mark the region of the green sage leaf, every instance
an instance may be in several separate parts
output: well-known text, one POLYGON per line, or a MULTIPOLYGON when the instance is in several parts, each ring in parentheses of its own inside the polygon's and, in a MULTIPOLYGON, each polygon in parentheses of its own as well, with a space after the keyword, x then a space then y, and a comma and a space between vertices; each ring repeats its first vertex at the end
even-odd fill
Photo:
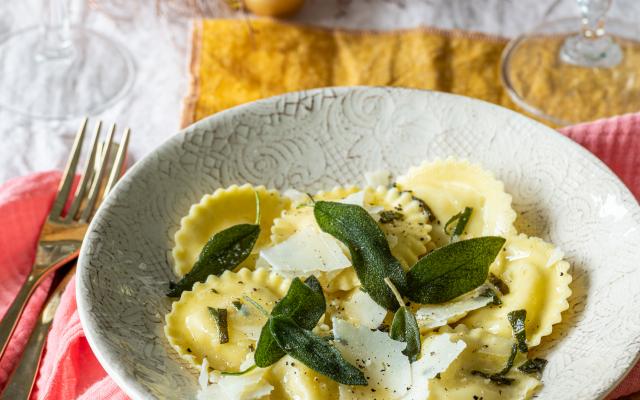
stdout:
POLYGON ((411 300, 423 304, 433 304, 442 303, 453 299, 478 287, 486 281, 489 267, 498 254, 506 239, 499 237, 489 236, 459 241, 440 248, 428 254, 419 260, 407 273, 408 289, 405 293, 411 300))
POLYGON ((514 381, 514 379, 505 377, 505 376, 497 374, 490 374, 480 371, 476 370, 472 370, 471 373, 473 375, 480 376, 486 379, 488 379, 493 383, 499 386, 507 386, 511 385, 514 381))
POLYGON ((490 273, 488 278, 489 282, 495 286, 500 292, 502 295, 506 295, 510 293, 508 285, 497 276, 495 274, 491 273, 490 273))
MULTIPOLYGON (((272 309, 270 317, 275 317, 279 316, 292 318, 294 322, 303 328, 310 330, 314 328, 321 316, 325 313, 326 307, 325 299, 319 281, 312 275, 303 282, 299 278, 295 278, 292 282, 287 294, 272 309)), ((277 343, 269 329, 269 322, 267 321, 261 332, 257 345, 254 357, 256 363, 259 367, 264 368, 269 366, 276 362, 286 354, 277 343)))
POLYGON ((408 307, 404 306, 398 309, 394 315, 394 316, 390 330, 390 337, 395 340, 408 343, 403 352, 409 359, 412 362, 416 361, 421 349, 420 331, 415 316, 408 307))
POLYGON ((404 215, 401 213, 397 211, 391 210, 388 210, 380 212, 380 216, 379 223, 386 224, 386 223, 390 223, 397 220, 401 222, 404 218, 404 215))
POLYGON ((308 367, 326 376, 339 383, 347 385, 367 385, 368 381, 360 370, 346 361, 337 349, 324 339, 301 327, 288 317, 278 316, 270 318, 269 328, 278 345, 288 354, 308 367))
POLYGON ((218 331, 219 339, 220 344, 228 343, 229 341, 228 325, 227 318, 227 310, 222 308, 216 308, 208 307, 209 313, 216 323, 218 331))
POLYGON ((227 270, 232 270, 245 260, 250 254, 257 240, 260 233, 260 226, 252 224, 239 224, 226 229, 214 235, 205 245, 191 271, 184 276, 179 282, 175 283, 171 282, 169 291, 166 296, 173 297, 179 297, 183 291, 190 290, 196 282, 204 282, 210 275, 214 275, 218 276, 227 270))
POLYGON ((480 294, 481 297, 487 297, 492 299, 492 300, 490 304, 495 305, 500 305, 503 303, 502 302, 496 291, 488 287, 481 293, 480 294))
POLYGON ((455 215, 448 220, 444 227, 444 232, 451 236, 451 241, 453 242, 457 241, 459 237, 463 234, 466 227, 471 216, 473 209, 470 207, 466 207, 463 211, 455 215), (451 230, 448 228, 456 223, 455 227, 451 230))
POLYGON ((404 292, 407 286, 406 274, 398 260, 393 257, 384 234, 366 210, 360 206, 323 201, 316 201, 314 209, 315 219, 322 230, 332 235, 346 245, 350 252, 353 266, 364 290, 368 293, 375 302, 387 309, 394 311, 399 307, 392 292, 384 282, 384 278, 388 277, 400 291, 404 292))
POLYGON ((534 358, 527 361, 518 367, 521 372, 529 374, 536 374, 539 376, 542 374, 547 364, 547 360, 540 358, 534 358))
POLYGON ((516 339, 519 351, 523 353, 528 353, 528 347, 526 341, 525 320, 526 322, 526 310, 522 309, 523 310, 518 310, 512 311, 507 314, 508 319, 513 331, 514 338, 516 339))
POLYGON ((431 209, 424 200, 421 199, 417 197, 411 192, 408 193, 412 194, 412 199, 418 202, 419 205, 423 212, 426 216, 428 220, 428 222, 432 223, 436 221, 436 219, 435 215, 431 209))
POLYGON ((505 375, 510 371, 513 366, 516 356, 517 356, 518 348, 516 344, 514 344, 511 349, 510 355, 504 368, 499 373, 499 375, 505 375))
POLYGON ((222 375, 229 376, 238 376, 243 375, 253 370, 257 367, 255 364, 249 367, 244 370, 239 371, 235 372, 220 371, 221 376, 222 375))
POLYGON ((513 383, 514 379, 504 376, 510 371, 513 366, 516 357, 518 352, 518 349, 515 343, 512 347, 511 352, 506 365, 500 372, 496 373, 489 373, 481 371, 475 370, 471 371, 472 375, 482 376, 483 378, 488 379, 493 383, 497 385, 509 385, 513 383))

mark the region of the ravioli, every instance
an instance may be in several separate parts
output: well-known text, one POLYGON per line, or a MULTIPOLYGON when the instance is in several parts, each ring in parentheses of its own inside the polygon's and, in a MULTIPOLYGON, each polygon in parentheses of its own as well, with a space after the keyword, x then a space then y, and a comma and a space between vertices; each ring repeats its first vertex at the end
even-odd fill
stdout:
POLYGON ((212 369, 220 371, 238 371, 249 353, 253 351, 267 317, 245 301, 242 296, 248 296, 267 310, 271 310, 278 300, 286 294, 291 281, 263 269, 252 271, 242 268, 238 273, 227 271, 219 277, 211 275, 205 283, 196 283, 191 291, 185 291, 179 300, 173 303, 171 312, 166 316, 165 334, 173 348, 185 359, 197 367, 201 366, 202 360, 206 357, 212 369), (227 309, 229 343, 220 343, 217 324, 209 313, 208 307, 227 309))
POLYGON ((289 356, 285 356, 270 368, 266 376, 266 380, 275 387, 270 397, 271 399, 292 400, 339 400, 338 384, 329 378, 312 370, 300 362, 295 360, 289 356))
POLYGON ((435 215, 436 219, 431 234, 433 240, 438 247, 449 243, 449 237, 444 231, 444 226, 449 219, 463 210, 467 207, 473 207, 473 212, 462 239, 484 236, 509 236, 515 234, 514 224, 516 217, 516 212, 511 208, 512 199, 510 195, 505 192, 503 183, 495 179, 493 175, 480 167, 465 160, 447 159, 424 163, 418 167, 413 167, 405 174, 397 178, 396 184, 399 189, 405 191, 410 191, 427 204, 435 215))
POLYGON ((502 252, 490 268, 491 271, 509 286, 509 293, 501 297, 502 305, 488 307, 471 312, 462 322, 470 327, 483 328, 492 333, 506 337, 511 337, 511 327, 507 320, 507 314, 514 310, 523 309, 527 310, 526 325, 527 344, 531 347, 539 345, 542 337, 551 334, 553 325, 561 321, 561 313, 569 307, 568 299, 571 294, 570 284, 572 280, 569 270, 569 264, 562 259, 562 254, 555 246, 540 239, 521 234, 508 239, 502 252))
MULTIPOLYGON (((538 238, 518 235, 514 227, 516 214, 502 183, 481 167, 463 160, 446 159, 411 168, 389 188, 390 174, 384 170, 365 176, 368 187, 339 187, 311 195, 292 189, 281 195, 273 190, 245 185, 220 189, 193 205, 175 235, 174 268, 179 277, 189 272, 210 236, 239 223, 254 223, 256 210, 255 194, 260 195, 261 234, 248 259, 233 272, 229 271, 196 284, 175 301, 166 317, 165 334, 172 347, 193 366, 201 368, 199 400, 230 398, 237 400, 335 400, 364 399, 389 400, 530 399, 541 384, 537 376, 525 374, 516 368, 526 361, 526 354, 517 353, 513 367, 504 377, 514 380, 510 385, 499 385, 485 377, 503 371, 515 342, 507 314, 511 311, 526 309, 525 331, 528 347, 537 346, 569 306, 571 274, 560 250, 538 238), (422 346, 418 359, 412 363, 404 353, 407 343, 392 339, 388 331, 395 314, 377 304, 360 283, 345 245, 318 227, 313 212, 313 202, 322 200, 362 206, 379 225, 393 255, 407 272, 422 256, 453 241, 444 229, 446 222, 469 206, 474 210, 459 240, 485 236, 503 236, 507 243, 488 269, 508 287, 500 297, 502 305, 494 305, 488 289, 505 290, 493 280, 442 305, 407 303, 418 324, 422 346), (266 368, 255 368, 254 354, 260 334, 268 318, 245 298, 249 297, 268 312, 286 295, 292 278, 318 277, 325 299, 326 310, 312 331, 341 353, 342 358, 364 374, 367 386, 343 385, 310 368, 319 360, 303 362, 286 355, 266 368), (218 322, 208 309, 226 309, 228 342, 222 344, 218 322), (238 372, 250 368, 242 374, 227 375, 220 372, 238 372)), ((305 307, 305 301, 298 297, 295 307, 305 307)))
POLYGON ((435 328, 456 322, 465 317, 469 312, 486 306, 493 301, 492 297, 484 295, 484 291, 488 289, 488 286, 484 285, 455 299, 441 304, 428 304, 424 305, 416 304, 412 304, 411 309, 415 314, 418 325, 423 333, 435 328))
POLYGON ((462 340, 467 344, 462 352, 439 377, 434 378, 429 381, 429 400, 458 400, 481 399, 485 400, 504 399, 514 400, 529 399, 535 392, 540 384, 539 380, 531 376, 518 371, 516 367, 526 361, 526 357, 519 353, 512 368, 506 377, 514 380, 511 385, 497 385, 488 379, 472 374, 474 370, 486 373, 495 373, 501 371, 506 364, 511 352, 513 340, 497 335, 492 334, 483 329, 469 329, 463 325, 459 325, 453 330, 446 328, 442 328, 443 332, 451 334, 451 341, 462 340))
MULTIPOLYGON (((428 221, 428 217, 418 201, 414 200, 410 193, 403 193, 394 188, 387 188, 382 185, 375 188, 367 187, 361 191, 355 187, 340 187, 328 192, 320 192, 312 197, 316 200, 343 201, 352 204, 361 203, 372 215, 387 238, 391 252, 399 261, 406 270, 432 248, 430 235, 431 227, 428 221)), ((278 218, 274 222, 272 230, 272 243, 280 243, 296 233, 316 224, 312 206, 310 198, 306 203, 302 201, 295 203, 278 218)), ((352 267, 345 270, 329 274, 319 274, 318 278, 328 292, 350 290, 360 285, 358 279, 352 267)), ((348 250, 344 248, 345 253, 349 255, 348 250)))
POLYGON ((275 190, 268 190, 263 186, 254 187, 248 184, 240 186, 234 185, 224 189, 218 189, 212 194, 204 196, 199 203, 195 204, 191 207, 188 215, 182 218, 180 228, 174 235, 175 245, 172 252, 175 272, 180 278, 190 271, 196 261, 202 249, 211 236, 231 226, 242 223, 254 223, 256 216, 256 203, 255 194, 259 194, 260 202, 260 224, 261 230, 260 235, 250 257, 242 263, 240 267, 253 267, 259 250, 270 243, 270 233, 273 220, 281 214, 290 204, 290 200, 282 196, 275 190))

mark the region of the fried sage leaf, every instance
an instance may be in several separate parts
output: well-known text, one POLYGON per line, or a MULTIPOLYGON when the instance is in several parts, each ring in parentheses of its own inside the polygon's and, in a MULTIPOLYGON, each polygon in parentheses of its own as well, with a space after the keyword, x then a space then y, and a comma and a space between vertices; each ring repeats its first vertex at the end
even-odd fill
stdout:
POLYGON ((482 371, 476 370, 471 371, 472 375, 477 375, 489 380, 493 383, 497 385, 509 385, 513 383, 514 379, 505 377, 513 366, 516 357, 518 352, 517 344, 513 344, 510 355, 504 368, 500 372, 496 373, 487 373, 482 371))
POLYGON ((490 288, 486 288, 480 295, 482 297, 487 297, 492 299, 491 303, 489 304, 496 305, 500 305, 503 303, 502 302, 496 291, 490 288))
MULTIPOLYGON (((326 305, 321 286, 318 280, 312 275, 303 282, 299 278, 295 278, 292 282, 287 294, 272 309, 270 317, 276 317, 278 316, 289 317, 297 324, 304 329, 310 330, 314 328, 321 316, 325 313, 326 305)), ((269 322, 267 321, 261 332, 256 349, 254 357, 257 366, 263 368, 267 367, 276 362, 286 354, 283 350, 277 343, 269 329, 269 322)))
POLYGON ((220 371, 220 374, 224 376, 240 376, 245 374, 254 370, 257 366, 255 364, 249 367, 244 370, 239 371, 235 372, 220 371))
POLYGON ((511 385, 514 381, 514 379, 505 377, 507 376, 496 374, 490 374, 480 371, 476 370, 472 370, 471 373, 473 375, 480 376, 486 379, 488 379, 493 383, 499 386, 506 386, 511 385))
POLYGON ((226 229, 214 235, 205 245, 191 271, 184 276, 179 282, 175 283, 171 282, 169 291, 166 296, 173 297, 179 297, 183 291, 191 290, 193 286, 196 282, 204 282, 210 274, 218 276, 227 270, 232 270, 245 260, 250 254, 257 240, 260 233, 260 226, 255 224, 239 224, 226 229))
POLYGON ((473 209, 470 207, 466 207, 463 211, 451 217, 446 223, 444 227, 444 232, 451 236, 451 241, 453 242, 457 241, 462 234, 463 234, 471 216, 473 209), (452 229, 449 228, 455 223, 455 227, 452 229))
POLYGON ((537 374, 539 377, 543 373, 544 369, 548 363, 547 360, 540 358, 534 358, 527 361, 518 367, 521 372, 529 374, 537 374))
POLYGON ((332 235, 346 245, 350 252, 353 266, 364 290, 368 293, 375 302, 387 309, 394 311, 399 307, 392 292, 384 281, 387 276, 400 291, 404 292, 407 286, 406 274, 398 260, 393 257, 385 236, 377 224, 363 207, 333 202, 317 201, 314 207, 315 219, 322 230, 332 235))
POLYGON ((397 220, 397 221, 401 221, 404 219, 404 215, 401 213, 397 211, 391 210, 388 210, 380 212, 380 216, 379 223, 386 224, 386 223, 390 223, 397 220))
POLYGON ((523 353, 528 353, 528 346, 526 342, 526 333, 525 328, 526 314, 526 310, 522 309, 523 310, 518 310, 512 311, 507 314, 507 317, 512 328, 514 337, 516 339, 519 351, 523 353))
POLYGON ((500 292, 502 295, 506 295, 510 293, 509 288, 507 284, 497 276, 495 274, 491 273, 490 273, 488 278, 489 282, 495 286, 500 292))
POLYGON ((486 281, 488 274, 489 267, 495 259, 505 242, 505 238, 489 236, 455 242, 431 252, 419 260, 407 273, 408 289, 405 293, 411 300, 423 304, 433 304, 442 303, 453 299, 478 287, 486 281))
POLYGON ((367 385, 368 382, 362 371, 349 363, 344 359, 338 350, 324 339, 308 330, 304 329, 294 322, 291 318, 282 316, 271 316, 269 323, 269 329, 279 346, 288 354, 308 367, 326 376, 339 383, 346 385, 367 385))
POLYGON ((394 316, 390 330, 390 337, 395 340, 408 343, 403 352, 409 359, 412 362, 416 361, 421 349, 420 331, 415 316, 408 307, 404 306, 397 310, 394 316))
POLYGON ((228 325, 227 314, 227 310, 222 308, 216 308, 208 307, 209 313, 216 323, 218 331, 219 339, 220 344, 228 343, 229 341, 228 325))

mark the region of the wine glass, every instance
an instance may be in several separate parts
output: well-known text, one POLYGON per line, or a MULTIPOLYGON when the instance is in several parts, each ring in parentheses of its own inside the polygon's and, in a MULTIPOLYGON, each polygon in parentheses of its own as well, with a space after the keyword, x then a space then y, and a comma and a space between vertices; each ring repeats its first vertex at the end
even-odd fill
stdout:
POLYGON ((81 116, 96 114, 113 104, 123 96, 132 85, 135 73, 133 59, 128 51, 107 37, 88 28, 71 26, 67 0, 44 0, 44 16, 42 25, 17 31, 6 36, 0 46, 0 107, 31 117, 53 120, 61 120, 81 116))
POLYGON ((605 18, 613 0, 577 0, 582 18, 568 18, 544 23, 530 32, 515 39, 506 47, 502 57, 501 78, 512 100, 526 111, 552 124, 562 126, 640 110, 640 70, 637 66, 640 62, 640 44, 637 26, 620 21, 608 21, 605 30, 605 18))

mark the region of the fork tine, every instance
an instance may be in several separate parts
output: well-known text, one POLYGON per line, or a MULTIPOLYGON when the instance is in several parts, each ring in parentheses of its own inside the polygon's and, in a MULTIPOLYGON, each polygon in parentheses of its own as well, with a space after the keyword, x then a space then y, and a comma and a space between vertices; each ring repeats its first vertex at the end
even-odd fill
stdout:
POLYGON ((87 201, 86 205, 79 220, 81 222, 88 222, 93 212, 98 199, 101 188, 102 182, 109 159, 109 154, 116 125, 112 124, 104 144, 102 154, 99 156, 100 164, 95 173, 87 201))
POLYGON ((115 158, 109 178, 104 192, 105 194, 109 193, 122 174, 124 163, 126 157, 130 133, 130 129, 128 127, 124 132, 120 142, 120 145, 116 154, 115 158))
POLYGON ((66 216, 63 221, 66 222, 70 222, 76 215, 85 196, 84 195, 88 185, 91 181, 94 171, 94 161, 96 156, 102 124, 102 121, 98 121, 96 124, 94 135, 92 140, 90 154, 88 159, 86 162, 82 176, 76 190, 75 196, 66 216))
POLYGON ((80 155, 88 118, 85 118, 82 123, 75 137, 71 152, 58 188, 57 194, 49 215, 49 217, 54 219, 60 217, 65 205, 75 176, 75 172, 80 155))

